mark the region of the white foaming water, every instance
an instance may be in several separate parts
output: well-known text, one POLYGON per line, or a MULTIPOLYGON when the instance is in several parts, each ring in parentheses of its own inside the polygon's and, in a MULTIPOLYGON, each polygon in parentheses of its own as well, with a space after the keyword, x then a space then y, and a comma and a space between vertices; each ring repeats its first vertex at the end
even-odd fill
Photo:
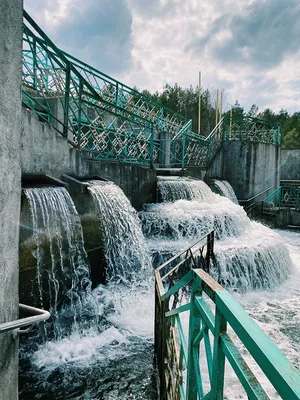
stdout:
POLYGON ((238 205, 238 201, 233 189, 229 182, 225 180, 219 181, 221 180, 216 180, 215 179, 214 184, 217 188, 218 191, 220 195, 228 198, 233 202, 238 205))
POLYGON ((96 209, 105 232, 105 254, 108 265, 108 274, 110 279, 132 282, 135 278, 137 272, 147 275, 151 270, 150 260, 145 240, 142 232, 138 215, 121 189, 111 182, 94 181, 90 181, 88 188, 92 195, 96 209))
POLYGON ((212 192, 209 189, 208 185, 204 182, 200 180, 194 180, 189 178, 167 177, 166 178, 160 177, 157 181, 157 190, 158 198, 161 198, 163 202, 172 202, 177 200, 184 199, 188 200, 197 199, 204 202, 208 202, 213 200, 212 192))
POLYGON ((104 362, 113 361, 133 354, 136 342, 145 341, 153 342, 154 300, 153 287, 154 283, 152 279, 131 287, 122 284, 110 283, 106 286, 101 285, 94 290, 93 294, 95 301, 98 306, 98 318, 101 320, 102 330, 91 328, 87 330, 82 334, 74 333, 68 337, 57 341, 50 341, 40 347, 35 353, 32 361, 38 369, 43 368, 44 373, 47 375, 51 374, 53 370, 72 364, 77 368, 89 365, 91 361, 99 363, 104 362))
POLYGON ((59 303, 62 303, 62 298, 69 299, 69 313, 73 314, 74 330, 82 315, 89 306, 90 278, 90 271, 84 246, 81 222, 71 197, 65 188, 57 187, 36 188, 23 189, 29 202, 33 221, 33 235, 36 247, 36 273, 41 305, 43 306, 45 280, 49 288, 45 289, 50 298, 50 310, 54 323, 55 333, 59 338, 64 333, 60 321, 62 314, 58 309, 59 303))
MULTIPOLYGON (((290 340, 280 329, 287 329, 289 317, 280 319, 279 315, 287 307, 297 315, 294 326, 300 319, 299 308, 295 299, 300 298, 300 278, 289 278, 279 285, 290 273, 294 277, 300 275, 298 270, 292 269, 288 253, 283 241, 278 234, 260 224, 251 222, 241 208, 228 200, 210 192, 209 196, 213 199, 206 202, 199 199, 190 201, 182 200, 169 203, 150 205, 140 215, 146 235, 149 248, 153 251, 175 253, 198 239, 202 234, 215 227, 219 239, 216 243, 215 249, 218 266, 214 271, 230 289, 240 289, 242 293, 233 293, 255 317, 256 312, 258 318, 270 318, 267 322, 259 322, 264 330, 268 333, 274 330, 273 323, 277 324, 275 332, 281 333, 277 336, 288 357, 295 362, 300 346, 300 340, 291 347, 290 340), (278 303, 286 300, 288 306, 282 304, 280 312, 272 314, 273 307, 268 304, 275 301, 275 308, 278 295, 278 303), (244 292, 256 288, 255 292, 244 292), (294 292, 291 298, 289 292, 294 292)), ((121 362, 138 353, 139 344, 153 343, 154 283, 147 273, 136 272, 141 280, 134 278, 135 284, 121 285, 111 281, 108 285, 96 288, 93 293, 98 308, 97 312, 101 330, 89 329, 80 335, 74 334, 60 341, 49 342, 46 346, 41 346, 32 359, 33 363, 44 375, 49 376, 58 369, 67 373, 69 367, 85 371, 92 365, 92 376, 96 368, 105 370, 108 362, 116 363, 117 372, 121 362)), ((228 399, 247 399, 239 385, 235 383, 234 373, 228 367, 225 393, 228 399)), ((294 248, 288 247, 295 263, 294 248)), ((117 394, 106 399, 126 398, 117 394)), ((93 399, 99 398, 90 396, 84 398, 93 399)), ((119 239, 128 240, 125 235, 119 239)), ((257 374, 260 379, 260 374, 257 369, 257 374)), ((133 398, 147 398, 138 396, 133 398)))
POLYGON ((160 203, 148 205, 139 215, 142 222, 143 231, 146 237, 173 240, 181 240, 188 239, 191 241, 196 240, 213 229, 215 229, 215 234, 218 239, 227 237, 238 236, 250 225, 250 221, 242 207, 236 205, 226 198, 222 197, 211 192, 208 186, 207 187, 210 193, 210 200, 206 202, 198 200, 186 201, 188 200, 179 200, 172 203, 160 203))
MULTIPOLYGON (((300 231, 276 230, 276 234, 279 234, 286 244, 294 267, 291 271, 288 278, 278 287, 276 285, 268 290, 252 291, 245 293, 235 293, 234 295, 241 304, 265 333, 270 337, 294 365, 300 369, 300 333, 299 329, 300 323, 300 231)), ((269 395, 273 399, 277 399, 281 398, 270 385, 268 381, 262 374, 259 368, 249 355, 243 351, 246 360, 253 371, 269 395)), ((226 394, 228 399, 247 399, 243 394, 233 378, 234 373, 230 370, 229 374, 231 381, 227 386, 226 394)))
MULTIPOLYGON (((262 224, 251 222, 242 207, 234 203, 227 198, 213 193, 206 184, 200 185, 201 189, 209 193, 204 201, 200 199, 175 201, 148 205, 139 215, 142 222, 143 231, 148 239, 148 245, 153 255, 154 262, 159 263, 180 250, 186 247, 187 243, 191 244, 213 229, 217 240, 215 248, 215 262, 211 270, 212 276, 228 288, 240 291, 267 288, 278 285, 288 277, 292 268, 292 263, 285 245, 280 237, 262 224)), ((161 180, 161 190, 165 184, 169 188, 169 182, 161 180)), ((190 181, 182 180, 180 184, 190 186, 190 181)), ((199 186, 199 181, 195 181, 199 186)))
POLYGON ((240 237, 230 238, 216 242, 215 251, 216 262, 210 271, 213 277, 227 287, 241 291, 247 291, 255 289, 265 289, 275 287, 288 278, 292 269, 292 262, 287 247, 285 246, 281 237, 270 229, 257 222, 252 222, 240 237))

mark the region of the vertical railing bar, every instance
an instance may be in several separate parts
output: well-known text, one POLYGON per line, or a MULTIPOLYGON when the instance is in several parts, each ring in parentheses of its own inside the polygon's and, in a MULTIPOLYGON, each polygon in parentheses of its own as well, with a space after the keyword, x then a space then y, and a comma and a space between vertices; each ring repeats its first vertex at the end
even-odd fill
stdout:
POLYGON ((213 361, 212 374, 213 378, 211 387, 213 398, 219 400, 223 399, 224 384, 225 366, 225 355, 222 349, 221 340, 222 333, 226 333, 227 328, 227 324, 226 320, 219 310, 216 305, 215 320, 214 345, 213 356, 213 361))
POLYGON ((202 292, 202 288, 194 281, 192 284, 190 299, 190 315, 189 320, 188 353, 187 378, 186 391, 186 400, 197 400, 198 393, 197 384, 197 379, 195 365, 193 361, 195 351, 199 353, 200 349, 199 342, 196 347, 193 345, 196 337, 201 327, 201 317, 200 313, 195 304, 195 296, 199 296, 202 292))

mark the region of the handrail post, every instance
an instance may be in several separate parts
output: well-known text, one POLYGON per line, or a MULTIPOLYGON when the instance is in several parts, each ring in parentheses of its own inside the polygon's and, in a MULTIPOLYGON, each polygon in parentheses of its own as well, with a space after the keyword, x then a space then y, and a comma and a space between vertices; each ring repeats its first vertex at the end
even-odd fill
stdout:
POLYGON ((187 373, 186 396, 186 400, 198 400, 198 386, 200 383, 201 398, 203 395, 203 390, 201 377, 200 372, 199 360, 200 356, 200 341, 194 342, 201 328, 201 315, 195 304, 195 296, 199 296, 203 293, 198 285, 194 280, 192 285, 190 301, 189 333, 188 340, 188 352, 187 373))
POLYGON ((211 231, 207 237, 207 250, 205 262, 205 268, 206 272, 209 272, 210 266, 210 261, 213 257, 214 259, 214 231, 211 231))
POLYGON ((221 342, 222 335, 227 332, 227 322, 216 305, 215 324, 214 343, 213 358, 212 383, 211 387, 212 399, 219 400, 223 399, 224 384, 225 368, 225 355, 222 349, 221 342))
POLYGON ((168 310, 168 300, 162 301, 160 298, 159 290, 156 285, 155 296, 155 338, 154 342, 155 354, 159 374, 160 400, 167 400, 167 394, 165 378, 165 359, 168 331, 167 333, 168 323, 165 314, 168 310))
POLYGON ((78 118, 77 143, 79 148, 81 148, 81 133, 82 125, 81 121, 82 115, 82 110, 83 104, 82 100, 83 84, 82 80, 80 80, 79 83, 79 98, 78 103, 79 101, 78 108, 78 118))
POLYGON ((154 145, 154 127, 152 123, 151 127, 150 144, 150 150, 149 148, 150 155, 149 153, 150 157, 149 157, 150 159, 150 166, 151 170, 153 167, 153 161, 154 145))
POLYGON ((70 63, 68 62, 66 66, 66 72, 65 91, 64 111, 64 117, 63 134, 66 138, 68 135, 69 113, 69 104, 70 90, 71 70, 70 63))
POLYGON ((182 134, 182 155, 181 166, 182 170, 184 170, 185 162, 185 154, 186 138, 186 134, 185 130, 182 134))

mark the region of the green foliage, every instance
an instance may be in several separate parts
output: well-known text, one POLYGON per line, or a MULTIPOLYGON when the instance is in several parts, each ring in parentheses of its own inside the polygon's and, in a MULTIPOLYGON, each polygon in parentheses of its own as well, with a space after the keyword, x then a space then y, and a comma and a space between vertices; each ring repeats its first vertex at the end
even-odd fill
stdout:
MULTIPOLYGON (((198 86, 194 88, 191 86, 188 88, 183 88, 176 84, 173 86, 166 84, 161 94, 157 92, 152 94, 145 90, 142 93, 153 98, 165 106, 192 120, 192 127, 194 132, 198 132, 198 104, 199 99, 198 86)), ((201 96, 201 135, 208 135, 215 126, 215 105, 214 94, 207 89, 202 91, 201 96)))
MULTIPOLYGON (((261 119, 266 122, 271 126, 280 125, 282 136, 282 149, 300 149, 300 111, 290 115, 287 110, 281 109, 278 114, 274 112, 269 108, 259 112, 257 105, 253 104, 247 113, 237 100, 232 107, 232 114, 234 119, 245 116, 261 119)), ((183 88, 177 84, 173 85, 166 84, 162 92, 157 92, 153 94, 146 90, 142 92, 146 96, 151 97, 165 106, 183 115, 188 119, 192 119, 192 127, 194 132, 198 132, 198 86, 195 87, 183 88)), ((201 134, 206 136, 212 131, 215 126, 216 115, 215 104, 215 90, 201 89, 201 134)), ((223 116, 229 117, 230 110, 223 113, 223 116)))

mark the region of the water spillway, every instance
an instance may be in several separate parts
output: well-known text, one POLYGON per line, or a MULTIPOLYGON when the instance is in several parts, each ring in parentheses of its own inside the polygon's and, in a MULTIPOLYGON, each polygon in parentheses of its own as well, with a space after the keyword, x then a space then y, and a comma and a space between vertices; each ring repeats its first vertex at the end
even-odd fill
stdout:
MULTIPOLYGON (((90 301, 95 303, 96 325, 89 325, 58 340, 49 340, 44 344, 35 345, 23 355, 27 362, 21 375, 23 391, 19 399, 51 398, 119 399, 127 398, 149 400, 154 398, 155 387, 152 382, 153 326, 153 313, 154 307, 152 269, 148 254, 152 253, 157 264, 198 239, 200 235, 214 228, 216 233, 215 253, 216 259, 210 273, 242 299, 248 308, 252 310, 251 298, 259 293, 260 299, 270 299, 271 292, 281 293, 281 286, 290 285, 288 277, 294 273, 289 251, 279 234, 257 223, 250 221, 243 209, 226 198, 213 193, 204 182, 190 179, 176 180, 175 185, 182 187, 185 199, 178 199, 178 191, 172 187, 174 181, 164 179, 159 185, 163 192, 168 185, 171 193, 162 203, 146 205, 138 215, 120 188, 110 182, 88 181, 88 189, 93 198, 97 213, 105 231, 104 245, 109 277, 107 285, 100 285, 92 291, 90 301), (189 200, 183 186, 189 186, 189 200)), ((300 297, 300 293, 296 286, 293 294, 300 297)), ((234 399, 235 394, 229 393, 228 398, 234 399)), ((300 273, 295 280, 300 285, 300 273)), ((238 397, 244 399, 237 388, 238 397)), ((53 206, 52 202, 47 200, 49 205, 53 206)), ((285 295, 290 294, 285 288, 285 295)))
POLYGON ((183 199, 187 200, 191 200, 196 199, 204 201, 209 201, 213 199, 212 193, 209 188, 204 181, 187 178, 181 178, 177 177, 169 178, 159 177, 157 183, 157 195, 158 199, 164 202, 172 202, 183 199))
POLYGON ((222 196, 229 198, 233 203, 238 204, 238 201, 234 191, 232 187, 227 180, 214 180, 214 184, 213 185, 216 189, 217 193, 221 195, 222 196))
MULTIPOLYGON (((108 283, 95 288, 87 299, 86 306, 93 307, 93 323, 85 323, 84 329, 70 330, 68 335, 62 335, 54 340, 49 336, 45 344, 33 337, 26 341, 21 352, 21 392, 20 399, 32 399, 42 397, 52 399, 76 398, 81 395, 88 399, 124 398, 128 395, 132 398, 153 399, 155 389, 152 382, 153 366, 153 285, 151 264, 146 243, 137 214, 120 188, 110 182, 88 181, 87 187, 94 200, 96 210, 105 232, 103 244, 107 261, 108 283)), ((50 216, 55 214, 56 205, 50 197, 45 196, 44 200, 46 211, 50 216)), ((66 222, 61 214, 62 230, 66 222)), ((63 313, 68 314, 70 309, 68 304, 63 313)), ((63 237, 66 231, 61 231, 63 237)), ((41 268, 44 262, 41 258, 41 268)), ((68 212, 73 213, 73 209, 68 212)))
POLYGON ((27 241, 36 263, 36 277, 40 306, 44 307, 46 302, 51 313, 56 337, 60 337, 64 332, 60 321, 62 317, 61 308, 68 307, 68 314, 72 316, 75 328, 87 309, 87 297, 90 290, 90 270, 84 245, 80 219, 70 195, 65 188, 59 187, 24 188, 25 195, 29 202, 32 220, 32 235, 27 241))
POLYGON ((118 186, 111 182, 96 181, 88 181, 88 188, 93 198, 96 210, 105 232, 105 255, 108 266, 108 278, 116 281, 131 282, 135 279, 137 272, 146 273, 150 271, 150 261, 146 244, 137 214, 122 190, 118 186))
POLYGON ((243 208, 233 202, 229 199, 212 192, 208 186, 202 181, 182 179, 172 180, 159 180, 159 189, 161 193, 168 192, 164 202, 146 206, 140 215, 144 233, 148 240, 148 244, 154 256, 154 260, 160 262, 165 259, 161 255, 169 256, 174 254, 213 229, 217 240, 215 247, 215 262, 211 270, 213 277, 225 286, 234 290, 243 291, 254 289, 271 288, 277 286, 289 276, 292 268, 292 264, 288 251, 281 238, 274 232, 261 224, 253 222, 248 218, 243 208), (178 193, 183 193, 185 200, 178 200, 178 193), (190 193, 192 188, 193 196, 189 200, 185 193, 190 193))

